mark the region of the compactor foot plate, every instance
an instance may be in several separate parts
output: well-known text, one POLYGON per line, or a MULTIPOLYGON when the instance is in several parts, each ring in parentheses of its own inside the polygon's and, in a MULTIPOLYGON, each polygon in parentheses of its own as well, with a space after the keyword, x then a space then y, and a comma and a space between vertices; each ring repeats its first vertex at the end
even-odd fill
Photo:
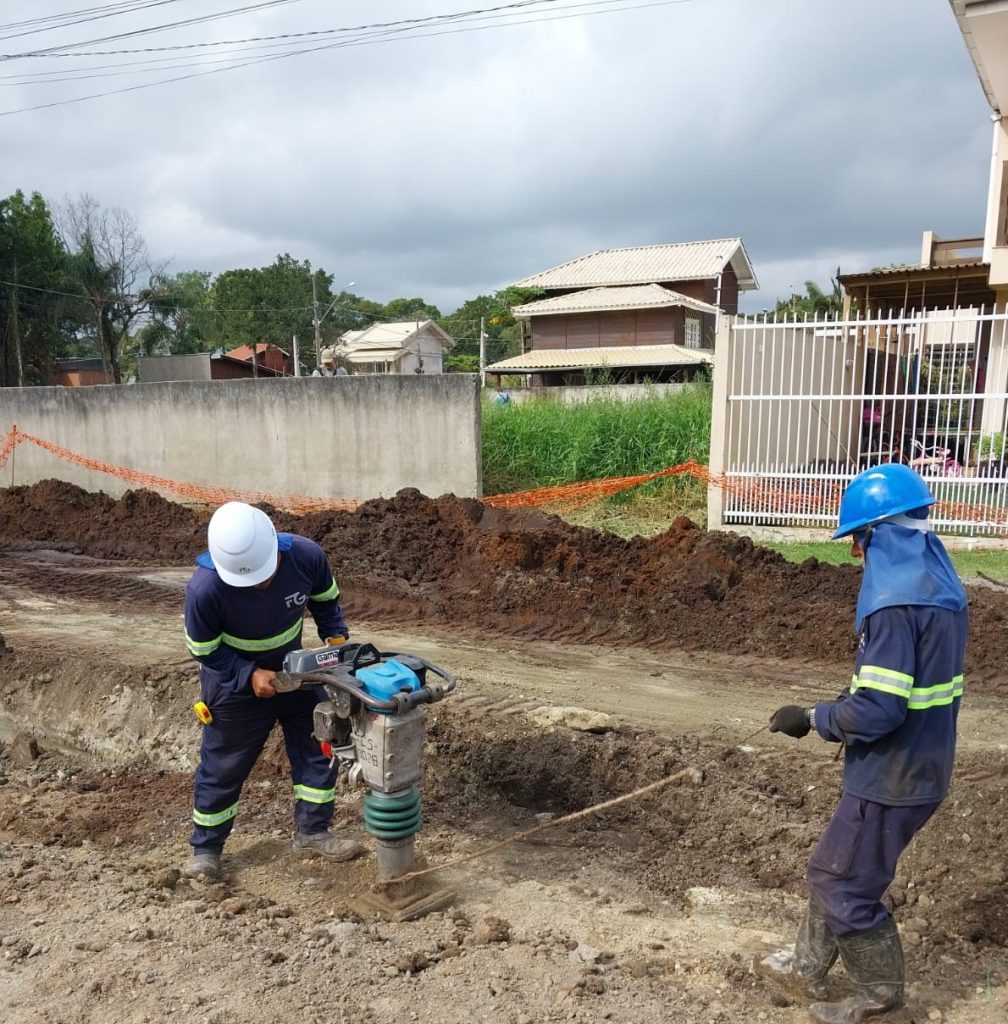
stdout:
POLYGON ((453 889, 445 888, 429 891, 422 891, 399 894, 392 890, 363 893, 354 900, 352 907, 363 919, 377 919, 399 923, 416 920, 433 911, 441 909, 451 904, 456 894, 453 889))

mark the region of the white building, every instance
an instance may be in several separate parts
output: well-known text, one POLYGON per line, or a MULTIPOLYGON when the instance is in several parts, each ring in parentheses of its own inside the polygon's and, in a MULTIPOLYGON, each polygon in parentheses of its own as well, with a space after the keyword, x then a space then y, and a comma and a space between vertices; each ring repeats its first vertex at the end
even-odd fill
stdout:
POLYGON ((339 339, 339 354, 351 373, 428 374, 439 374, 443 372, 443 358, 456 344, 433 320, 375 324, 363 331, 347 331, 339 339))

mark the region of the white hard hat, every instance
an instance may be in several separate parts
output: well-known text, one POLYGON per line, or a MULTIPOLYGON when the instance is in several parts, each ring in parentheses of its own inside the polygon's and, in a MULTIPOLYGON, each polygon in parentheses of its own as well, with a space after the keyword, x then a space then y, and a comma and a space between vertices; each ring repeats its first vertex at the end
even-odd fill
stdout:
POLYGON ((277 567, 278 540, 276 531, 269 517, 259 509, 245 503, 233 501, 220 506, 213 514, 208 529, 208 542, 210 554, 219 577, 227 584, 238 587, 251 587, 264 582, 273 576, 277 567))

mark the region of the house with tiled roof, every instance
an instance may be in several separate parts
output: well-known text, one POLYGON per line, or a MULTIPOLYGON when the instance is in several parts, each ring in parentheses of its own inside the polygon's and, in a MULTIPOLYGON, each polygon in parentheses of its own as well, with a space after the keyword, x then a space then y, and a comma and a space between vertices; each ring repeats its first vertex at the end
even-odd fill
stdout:
POLYGON ((265 369, 274 375, 293 375, 294 371, 293 357, 287 350, 271 344, 266 343, 255 345, 254 350, 252 346, 243 344, 224 353, 229 359, 247 362, 251 365, 254 357, 257 370, 265 369))
POLYGON ((737 313, 739 293, 759 287, 741 237, 600 250, 516 281, 514 287, 537 290, 540 296, 511 310, 522 326, 523 354, 486 367, 488 374, 526 374, 531 384, 582 384, 601 372, 615 382, 653 381, 657 383, 687 379, 711 364, 716 317, 719 312, 737 313))

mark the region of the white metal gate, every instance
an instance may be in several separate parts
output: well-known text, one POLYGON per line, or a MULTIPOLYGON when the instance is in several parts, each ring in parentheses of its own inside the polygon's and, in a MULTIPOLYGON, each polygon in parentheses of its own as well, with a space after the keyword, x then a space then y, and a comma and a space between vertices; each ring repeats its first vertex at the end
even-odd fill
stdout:
POLYGON ((830 527, 835 525, 840 495, 847 482, 865 467, 893 460, 911 465, 924 475, 941 503, 932 516, 938 528, 949 533, 1008 535, 1008 313, 974 308, 860 318, 848 321, 721 318, 715 358, 711 467, 721 497, 712 499, 711 525, 796 526, 830 527))

